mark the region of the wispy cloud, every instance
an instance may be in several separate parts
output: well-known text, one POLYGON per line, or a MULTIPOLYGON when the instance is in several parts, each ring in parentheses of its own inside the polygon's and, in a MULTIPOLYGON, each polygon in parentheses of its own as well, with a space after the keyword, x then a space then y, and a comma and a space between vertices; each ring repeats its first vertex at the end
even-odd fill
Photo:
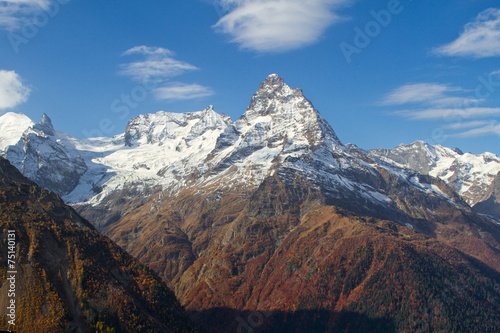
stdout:
POLYGON ((473 128, 482 127, 488 125, 492 123, 492 121, 470 121, 468 122, 464 122, 454 123, 443 126, 443 128, 448 129, 456 130, 460 130, 469 128, 473 128))
POLYGON ((470 137, 495 133, 494 131, 498 129, 494 120, 480 120, 477 118, 494 117, 500 115, 500 107, 492 107, 482 106, 487 100, 466 96, 469 94, 474 95, 471 91, 458 87, 445 84, 431 83, 420 83, 416 84, 407 84, 393 90, 384 97, 379 104, 385 106, 392 106, 400 109, 388 112, 389 114, 406 118, 413 120, 442 120, 448 122, 441 128, 459 132, 449 136, 464 137, 470 137))
POLYGON ((154 92, 158 99, 173 100, 185 100, 192 99, 209 96, 213 95, 214 93, 210 88, 196 84, 172 83, 171 85, 155 89, 154 92))
POLYGON ((220 0, 221 6, 229 11, 213 26, 218 31, 232 36, 231 41, 239 44, 241 48, 253 50, 259 52, 282 52, 300 48, 315 43, 328 27, 346 19, 335 13, 340 6, 352 3, 352 0, 226 0, 220 0))
POLYGON ((143 60, 137 61, 122 65, 121 74, 129 76, 140 82, 161 82, 182 74, 187 71, 197 70, 198 68, 188 63, 174 59, 174 52, 170 51, 170 50, 158 47, 136 46, 123 53, 123 55, 138 55, 143 56, 143 60))
POLYGON ((14 71, 0 70, 0 110, 12 108, 18 105, 23 103, 27 100, 30 93, 30 89, 23 84, 20 76, 14 71))
POLYGON ((198 70, 197 67, 186 62, 174 58, 175 54, 173 51, 159 47, 151 47, 142 45, 134 47, 123 53, 123 56, 141 56, 140 60, 121 65, 120 74, 128 76, 141 83, 145 83, 156 87, 153 91, 156 98, 168 100, 182 100, 193 99, 213 95, 214 92, 209 88, 196 84, 188 84, 176 82, 170 83, 171 78, 184 74, 185 72, 198 70))
POLYGON ((500 115, 500 108, 476 107, 470 108, 434 108, 411 110, 400 110, 392 112, 393 115, 397 115, 409 118, 415 120, 425 120, 448 119, 460 118, 463 119, 470 119, 479 117, 500 115))
POLYGON ((0 0, 0 29, 12 31, 19 29, 22 25, 22 20, 34 15, 48 8, 50 4, 50 0, 0 0))
POLYGON ((500 9, 495 8, 491 8, 482 12, 471 22, 466 25, 464 30, 460 36, 454 41, 450 43, 434 49, 434 53, 450 56, 459 56, 480 58, 496 56, 500 56, 500 9))
POLYGON ((464 138, 468 138, 489 135, 499 135, 500 137, 500 123, 499 125, 496 121, 492 121, 487 124, 483 126, 478 128, 474 128, 464 132, 453 134, 451 136, 464 138))
POLYGON ((434 108, 449 108, 447 107, 462 108, 465 106, 476 106, 485 101, 480 99, 464 97, 459 95, 467 92, 464 89, 444 84, 432 83, 419 83, 417 84, 408 84, 400 87, 387 94, 380 103, 382 105, 397 105, 416 104, 428 106, 434 108))

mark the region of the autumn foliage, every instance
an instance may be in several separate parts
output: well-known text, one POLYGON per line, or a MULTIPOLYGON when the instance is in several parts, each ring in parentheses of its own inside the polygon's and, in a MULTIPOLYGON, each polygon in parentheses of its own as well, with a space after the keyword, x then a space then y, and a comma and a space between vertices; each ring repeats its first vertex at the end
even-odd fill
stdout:
MULTIPOLYGON (((59 332, 68 331, 91 332, 195 332, 185 311, 180 305, 173 294, 155 273, 146 268, 107 238, 99 233, 72 209, 65 205, 57 195, 45 190, 26 180, 4 160, 0 158, 0 228, 2 235, 0 241, 1 262, 6 262, 6 230, 15 230, 17 237, 17 287, 16 332, 59 332)), ((2 315, 0 319, 0 328, 7 328, 6 317, 2 315)), ((0 270, 1 281, 5 281, 6 268, 3 264, 0 270)))

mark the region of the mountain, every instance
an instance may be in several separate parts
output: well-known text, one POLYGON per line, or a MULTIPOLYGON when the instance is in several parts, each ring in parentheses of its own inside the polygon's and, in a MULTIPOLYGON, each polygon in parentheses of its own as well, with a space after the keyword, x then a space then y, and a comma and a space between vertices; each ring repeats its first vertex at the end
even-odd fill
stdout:
POLYGON ((91 224, 82 218, 71 208, 65 205, 57 195, 39 187, 24 177, 6 160, 0 157, 0 227, 2 231, 0 246, 2 262, 6 263, 9 252, 9 270, 5 264, 0 269, 0 276, 7 278, 0 285, 2 309, 7 309, 14 299, 15 317, 0 316, 0 328, 15 328, 15 332, 151 332, 155 330, 163 332, 191 332, 195 331, 185 311, 159 277, 94 229, 91 224), (10 256, 12 247, 15 258, 10 256))
POLYGON ((27 117, 20 114, 8 113, 0 117, 0 155, 6 158, 27 177, 41 186, 63 195, 72 191, 78 184, 82 175, 87 172, 87 166, 78 153, 71 152, 60 143, 49 117, 44 114, 40 122, 35 124, 27 117))
POLYGON ((474 207, 476 211, 493 216, 500 220, 500 202, 494 194, 495 180, 500 172, 500 158, 494 154, 488 153, 477 155, 462 152, 458 149, 453 150, 439 145, 433 146, 421 141, 408 145, 400 145, 392 149, 374 149, 367 152, 370 157, 402 167, 411 169, 423 174, 441 178, 471 206, 474 207))
MULTIPOLYGON (((469 200, 473 182, 486 196, 494 181, 474 182, 471 178, 483 180, 478 172, 464 173, 461 189, 447 178, 412 168, 387 157, 342 143, 332 128, 299 89, 290 88, 281 77, 273 73, 262 82, 243 115, 235 121, 208 108, 202 111, 183 114, 163 112, 139 116, 130 120, 124 133, 113 138, 78 139, 56 131, 56 141, 72 154, 83 159, 88 169, 74 189, 63 197, 79 212, 124 249, 160 275, 203 329, 210 332, 256 330, 276 332, 368 331, 444 331, 448 332, 491 331, 498 326, 500 254, 500 225, 491 218, 473 210, 469 200)), ((479 170, 489 162, 473 158, 479 170)))

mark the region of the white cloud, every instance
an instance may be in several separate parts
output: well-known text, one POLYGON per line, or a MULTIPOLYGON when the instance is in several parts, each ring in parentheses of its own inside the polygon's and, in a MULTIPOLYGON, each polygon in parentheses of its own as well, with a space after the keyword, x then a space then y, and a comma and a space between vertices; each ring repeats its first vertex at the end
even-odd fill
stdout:
POLYGON ((168 86, 158 88, 153 91, 158 99, 173 100, 183 100, 199 98, 213 95, 214 93, 210 88, 196 84, 175 83, 168 86))
POLYGON ((173 58, 174 52, 167 49, 157 47, 137 46, 126 51, 123 55, 142 55, 144 60, 129 63, 122 66, 121 74, 129 76, 140 82, 161 82, 182 74, 187 71, 197 70, 198 68, 190 64, 173 58))
POLYGON ((136 46, 124 52, 123 55, 131 55, 135 54, 150 55, 166 55, 173 56, 174 52, 170 50, 164 48, 158 47, 151 47, 143 45, 141 46, 136 46))
POLYGON ((500 9, 495 8, 491 8, 482 12, 471 22, 466 25, 463 33, 454 41, 450 43, 434 49, 434 53, 450 56, 460 56, 480 58, 496 56, 500 56, 500 9))
POLYGON ((345 19, 333 11, 342 5, 353 2, 353 0, 242 0, 224 0, 220 1, 222 7, 231 11, 223 16, 213 27, 218 31, 232 36, 231 41, 239 44, 241 48, 253 50, 259 52, 282 52, 303 47, 312 44, 318 40, 326 29, 333 24, 345 19))
POLYGON ((186 62, 178 60, 174 58, 175 53, 173 51, 159 47, 151 47, 142 45, 134 47, 123 53, 123 56, 130 56, 137 55, 142 57, 141 60, 121 65, 122 69, 119 73, 128 76, 141 83, 151 85, 157 87, 152 91, 157 99, 172 100, 185 100, 199 98, 215 94, 210 88, 196 84, 189 84, 178 82, 169 82, 172 78, 183 74, 188 71, 198 70, 197 67, 186 62))
POLYGON ((0 28, 5 29, 10 31, 19 29, 22 25, 22 21, 28 17, 35 15, 40 12, 48 8, 50 4, 50 0, 0 0, 0 28))
POLYGON ((23 85, 21 78, 15 71, 0 70, 0 110, 8 109, 15 107, 20 104, 24 103, 27 99, 30 93, 30 89, 23 85))
MULTIPOLYGON (((472 98, 462 96, 469 92, 459 87, 454 87, 449 85, 433 83, 407 84, 394 90, 384 97, 380 104, 386 106, 405 106, 405 109, 390 112, 390 114, 399 116, 415 120, 438 120, 455 121, 461 124, 461 120, 500 115, 500 108, 496 107, 484 107, 480 105, 486 101, 482 99, 472 98)), ((484 123, 477 123, 473 126, 479 126, 484 125, 484 123)), ((474 123, 469 121, 468 126, 474 123)), ((446 128, 452 128, 450 124, 446 128)), ((458 125, 454 129, 460 129, 458 125)))
POLYGON ((429 106, 441 108, 448 107, 460 107, 476 105, 485 101, 478 99, 468 98, 460 96, 455 96, 452 94, 459 92, 465 92, 464 89, 443 84, 431 83, 420 83, 418 84, 409 84, 398 88, 389 93, 381 102, 382 105, 422 104, 429 106))
POLYGON ((487 125, 491 123, 491 121, 471 121, 467 122, 460 122, 449 124, 442 127, 446 129, 458 130, 462 129, 478 127, 487 125))
POLYGON ((468 138, 495 134, 500 136, 500 125, 495 121, 491 121, 493 122, 490 122, 485 126, 477 128, 472 129, 461 133, 453 134, 452 136, 464 138, 468 138))
POLYGON ((471 107, 469 108, 434 108, 411 110, 401 110, 392 112, 392 114, 401 116, 416 120, 448 119, 468 119, 480 117, 489 116, 500 115, 500 108, 478 107, 471 107))

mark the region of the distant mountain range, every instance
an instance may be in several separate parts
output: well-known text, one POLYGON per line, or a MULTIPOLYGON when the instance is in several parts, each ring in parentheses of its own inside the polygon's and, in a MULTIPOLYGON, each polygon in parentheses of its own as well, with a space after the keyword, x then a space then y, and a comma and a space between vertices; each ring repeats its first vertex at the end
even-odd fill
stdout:
POLYGON ((272 74, 263 81, 243 115, 236 122, 210 107, 202 111, 180 114, 165 112, 143 115, 130 120, 123 134, 110 138, 80 139, 54 129, 46 114, 38 124, 20 114, 8 113, 0 118, 0 152, 28 178, 57 193, 102 232, 159 274, 175 292, 197 323, 211 332, 248 327, 273 332, 309 331, 318 333, 335 327, 355 332, 373 326, 376 331, 487 331, 498 326, 500 254, 500 157, 489 153, 476 155, 420 142, 389 149, 363 150, 351 144, 343 145, 331 127, 299 89, 290 88, 278 75, 272 74), (258 316, 260 325, 252 326, 251 316, 258 316))
MULTIPOLYGON (((216 113, 211 106, 203 111, 180 114, 160 111, 155 114, 142 115, 130 120, 125 132, 112 138, 80 139, 54 129, 48 116, 44 114, 40 123, 35 123, 22 114, 8 113, 0 117, 0 155, 6 158, 26 176, 42 186, 59 194, 71 205, 98 207, 120 190, 170 193, 185 187, 210 183, 221 177, 227 178, 229 169, 236 170, 229 178, 247 186, 256 186, 279 168, 287 166, 305 173, 321 187, 329 187, 330 197, 340 200, 351 195, 368 202, 368 206, 390 206, 390 194, 365 178, 357 180, 349 176, 355 173, 373 174, 374 169, 381 168, 394 175, 407 175, 414 171, 443 180, 449 188, 471 207, 483 207, 479 212, 498 218, 497 193, 494 188, 500 169, 500 157, 490 153, 475 155, 439 146, 433 146, 421 141, 391 149, 373 149, 367 152, 351 144, 343 145, 330 126, 298 89, 292 89, 278 76, 273 74, 264 81, 244 115, 235 123, 226 115, 216 113), (310 156, 310 161, 305 162, 303 156, 310 156)), ((411 186, 440 195, 440 191, 434 191, 432 187, 416 183, 407 177, 411 186)))

